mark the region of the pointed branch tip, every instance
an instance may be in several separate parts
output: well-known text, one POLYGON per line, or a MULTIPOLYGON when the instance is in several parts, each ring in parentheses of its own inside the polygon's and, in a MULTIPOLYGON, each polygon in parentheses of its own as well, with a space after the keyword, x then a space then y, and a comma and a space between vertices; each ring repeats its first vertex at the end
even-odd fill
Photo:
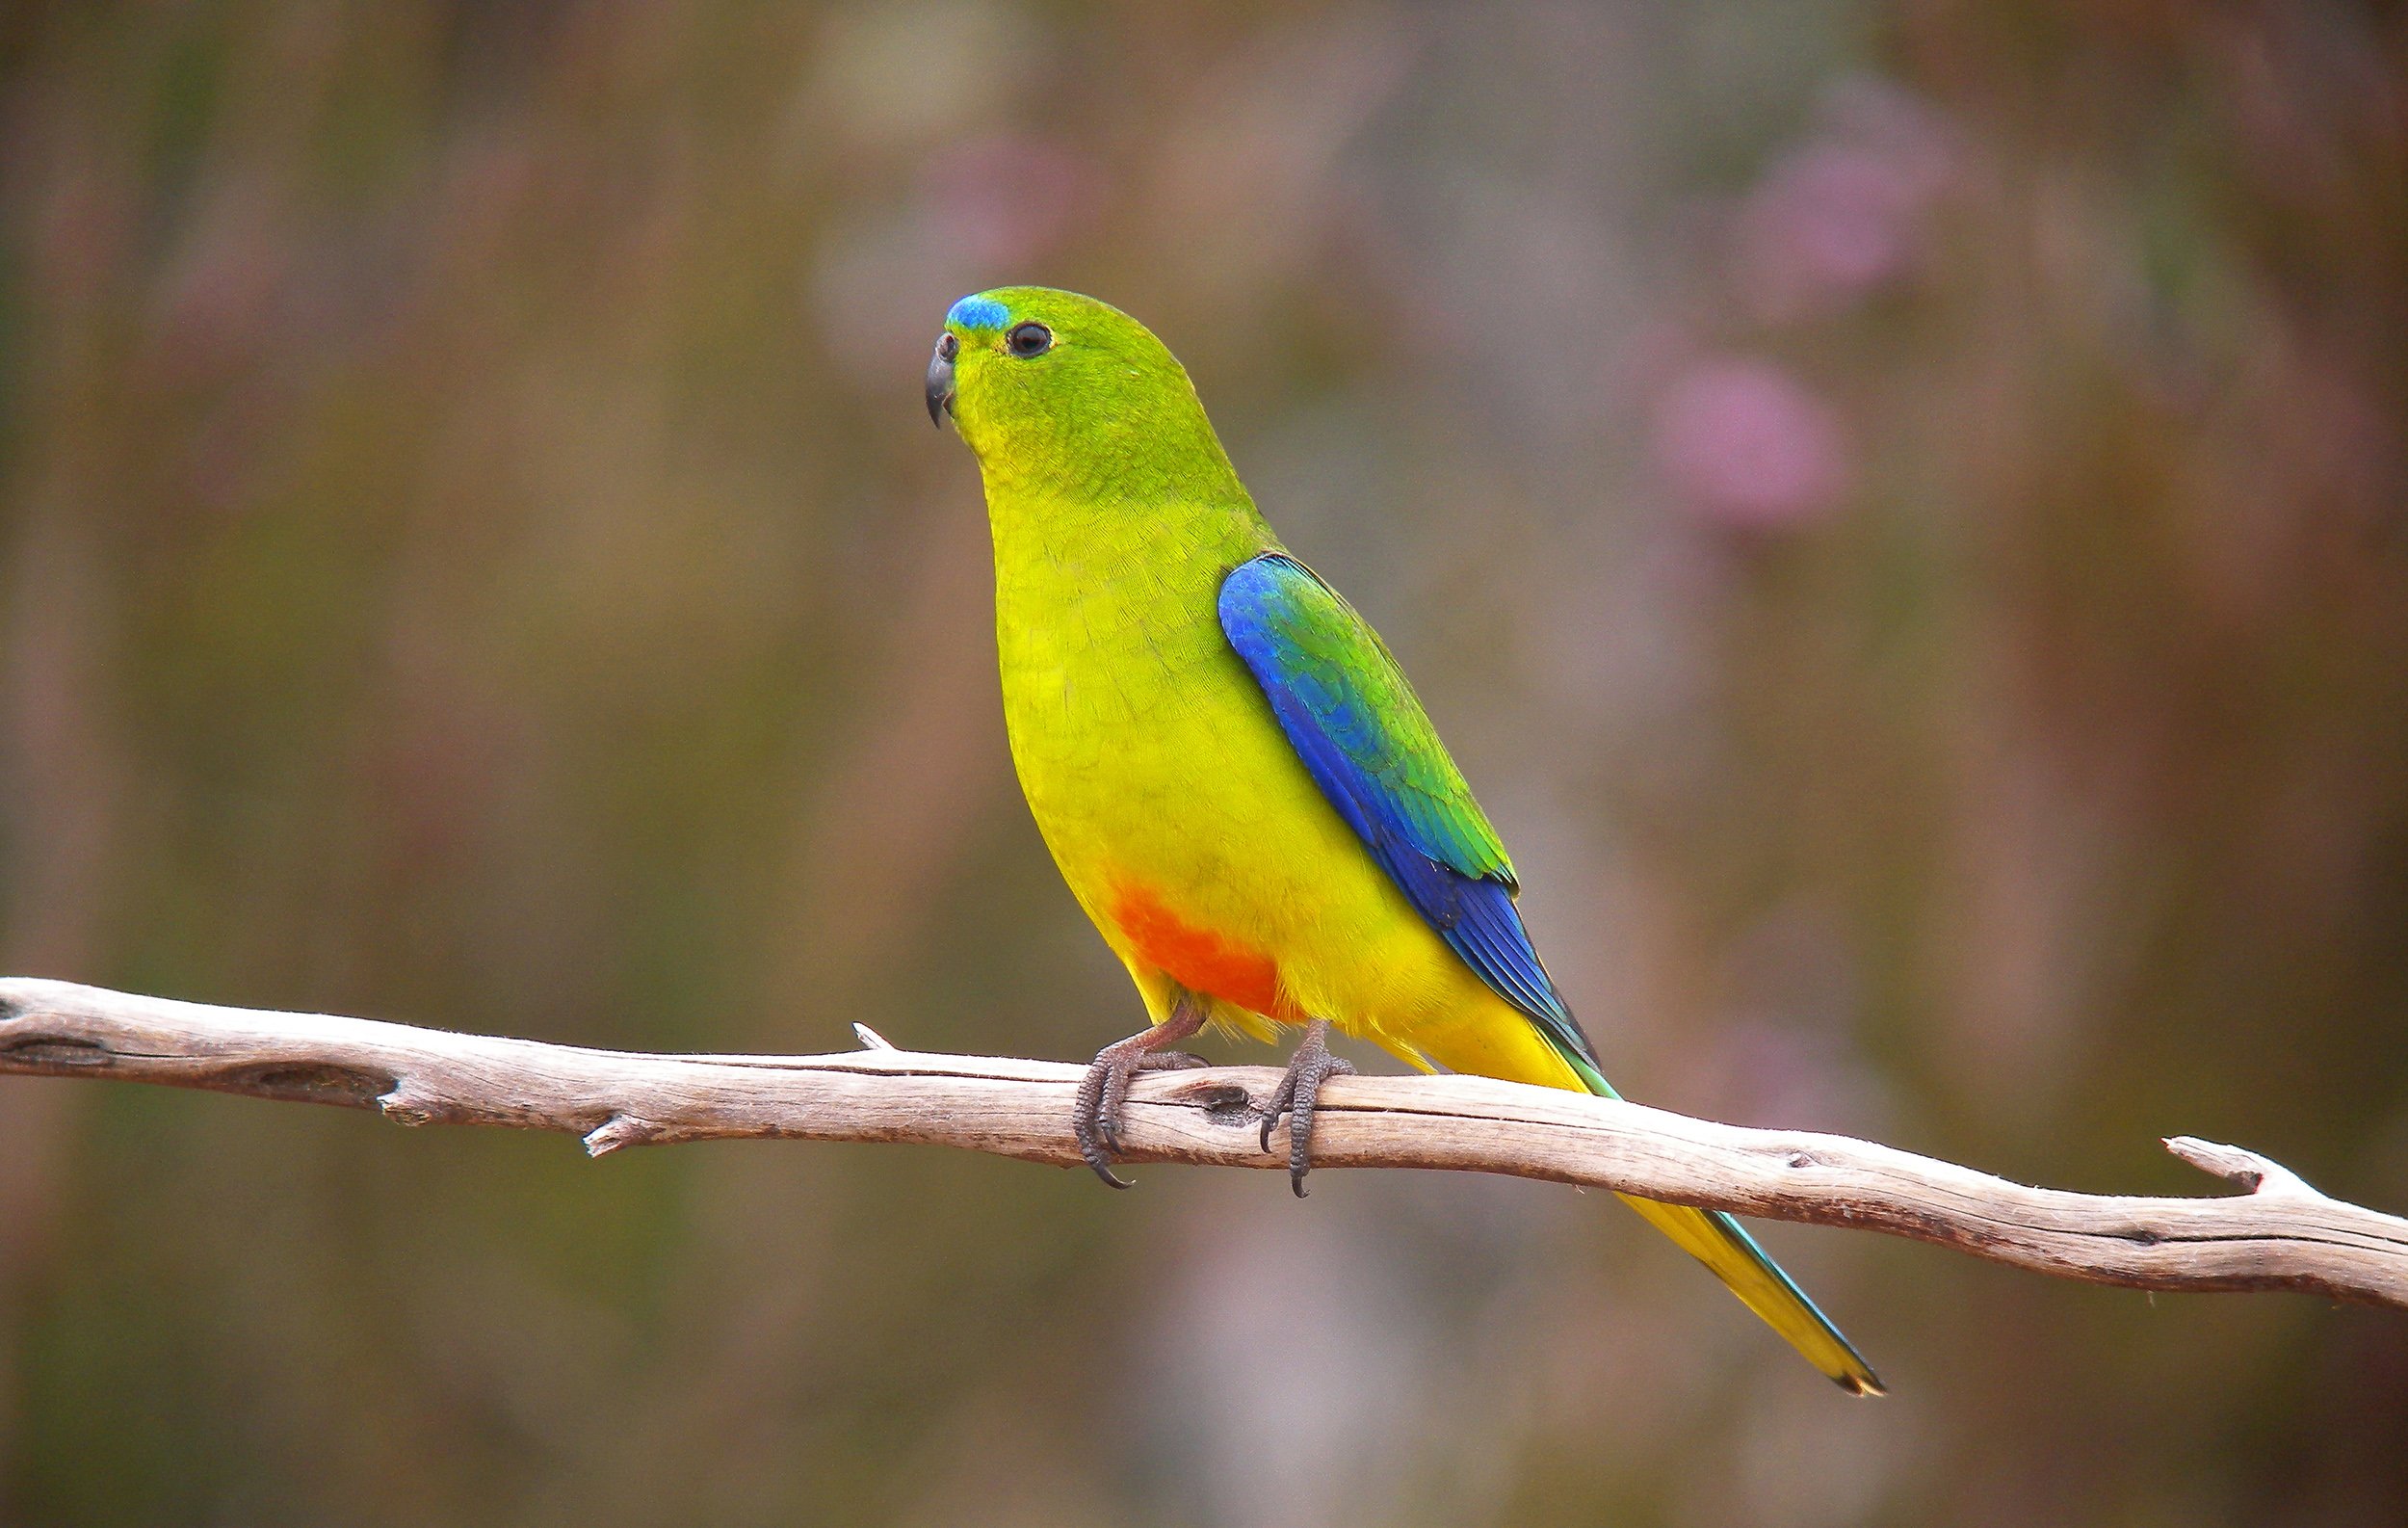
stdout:
POLYGON ((2261 1154, 2239 1147, 2186 1136, 2165 1138, 2162 1143, 2172 1154, 2196 1168, 2235 1184, 2252 1194, 2321 1196, 2295 1173, 2261 1154))
POLYGON ((582 1143, 589 1157, 598 1158, 623 1147, 645 1144, 657 1138, 662 1132, 648 1121, 624 1114, 615 1114, 582 1138, 582 1143))

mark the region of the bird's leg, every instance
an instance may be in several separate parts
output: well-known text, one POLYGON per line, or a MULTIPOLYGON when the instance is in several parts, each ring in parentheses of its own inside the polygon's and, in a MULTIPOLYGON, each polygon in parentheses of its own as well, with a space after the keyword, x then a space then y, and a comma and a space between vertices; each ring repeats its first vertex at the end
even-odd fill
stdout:
POLYGON ((1305 1178, 1311 1167, 1311 1140, 1320 1089, 1327 1077, 1354 1074, 1356 1067, 1329 1052, 1325 1043, 1330 1021, 1317 1018, 1309 1023, 1265 1113, 1261 1128, 1261 1148, 1269 1150, 1271 1134, 1282 1114, 1289 1116, 1290 1146, 1289 1162, 1293 1191, 1298 1199, 1306 1197, 1305 1178))
POLYGON ((1119 1126, 1133 1075, 1139 1071, 1184 1068, 1208 1065, 1200 1057, 1163 1048, 1197 1034, 1206 1019, 1202 1004, 1183 993, 1167 1017, 1158 1024, 1101 1049, 1086 1073, 1074 1100, 1073 1128, 1082 1156, 1104 1182, 1118 1189, 1132 1186, 1111 1170, 1112 1156, 1120 1150, 1119 1126))

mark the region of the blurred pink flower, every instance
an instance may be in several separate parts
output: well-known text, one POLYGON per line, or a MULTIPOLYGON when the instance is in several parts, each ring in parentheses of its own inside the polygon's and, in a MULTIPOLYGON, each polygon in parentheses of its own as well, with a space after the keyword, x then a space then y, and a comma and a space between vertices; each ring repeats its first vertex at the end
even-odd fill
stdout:
POLYGON ((1808 523, 1827 515, 1846 493, 1851 476, 1845 435, 1835 412, 1806 386, 1770 361, 1751 357, 1705 356, 1692 360, 1675 375, 1658 401, 1653 421, 1652 446, 1659 469, 1675 492, 1702 516, 1740 527, 1776 529, 1808 523))
POLYGON ((1950 153, 1945 126, 1930 108, 1893 87, 1863 83, 1825 105, 1823 128, 1772 165, 1737 213, 1736 277, 1743 296, 1767 321, 1790 321, 1834 310, 1887 284, 1911 268, 1926 205, 1945 184, 1950 153))

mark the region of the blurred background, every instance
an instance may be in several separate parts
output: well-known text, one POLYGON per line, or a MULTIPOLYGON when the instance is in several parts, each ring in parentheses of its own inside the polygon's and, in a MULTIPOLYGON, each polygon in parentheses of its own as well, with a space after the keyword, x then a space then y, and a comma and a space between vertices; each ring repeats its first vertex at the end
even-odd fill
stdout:
MULTIPOLYGON (((1076 286, 1140 315, 1184 357, 1272 521, 1386 631, 1518 856, 1538 939, 1628 1092, 1715 1118, 1860 1133, 2029 1180, 2100 1191, 2213 1192, 2156 1141, 2185 1131, 2260 1147, 2340 1196, 2408 1209, 2408 39, 2396 8, 2298 3, 1083 4, 968 0, 843 7, 537 0, 17 0, 0 19, 0 967, 216 1002, 317 1009, 618 1047, 832 1050, 861 1019, 905 1045, 1085 1058, 1140 1011, 1055 876, 1010 779, 995 691, 984 521, 969 455, 925 421, 920 374, 952 299, 1007 280, 1076 286)), ((1765 1236, 1885 1371, 1893 1400, 1849 1403, 1604 1196, 1438 1175, 1326 1173, 1301 1205, 1275 1175, 1152 1169, 1123 1197, 1081 1174, 922 1148, 719 1144, 587 1161, 568 1139, 395 1128, 366 1115, 152 1090, 18 1080, 0 1085, 0 1521, 12 1524, 2395 1524, 2408 1519, 2408 1322, 2292 1297, 2156 1298, 2057 1282, 1881 1238, 1775 1225, 1765 1236)))

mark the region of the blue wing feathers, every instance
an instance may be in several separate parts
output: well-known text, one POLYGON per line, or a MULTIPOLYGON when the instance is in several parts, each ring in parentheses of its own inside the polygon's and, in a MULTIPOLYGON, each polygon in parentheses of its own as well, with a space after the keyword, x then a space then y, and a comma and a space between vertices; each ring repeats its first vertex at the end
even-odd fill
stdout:
POLYGON ((1539 960, 1506 888, 1490 882, 1471 882, 1458 891, 1460 914, 1453 929, 1441 929, 1442 935, 1507 1000, 1534 1016, 1569 1024, 1572 1019, 1539 960))
POLYGON ((1261 685, 1283 730, 1318 786, 1421 915, 1490 988, 1531 1018, 1556 1043, 1596 1067, 1592 1048, 1552 984, 1514 906, 1515 883, 1509 861, 1396 666, 1366 622, 1301 563, 1269 552, 1238 566, 1224 581, 1217 603, 1220 621, 1230 644, 1261 685))

